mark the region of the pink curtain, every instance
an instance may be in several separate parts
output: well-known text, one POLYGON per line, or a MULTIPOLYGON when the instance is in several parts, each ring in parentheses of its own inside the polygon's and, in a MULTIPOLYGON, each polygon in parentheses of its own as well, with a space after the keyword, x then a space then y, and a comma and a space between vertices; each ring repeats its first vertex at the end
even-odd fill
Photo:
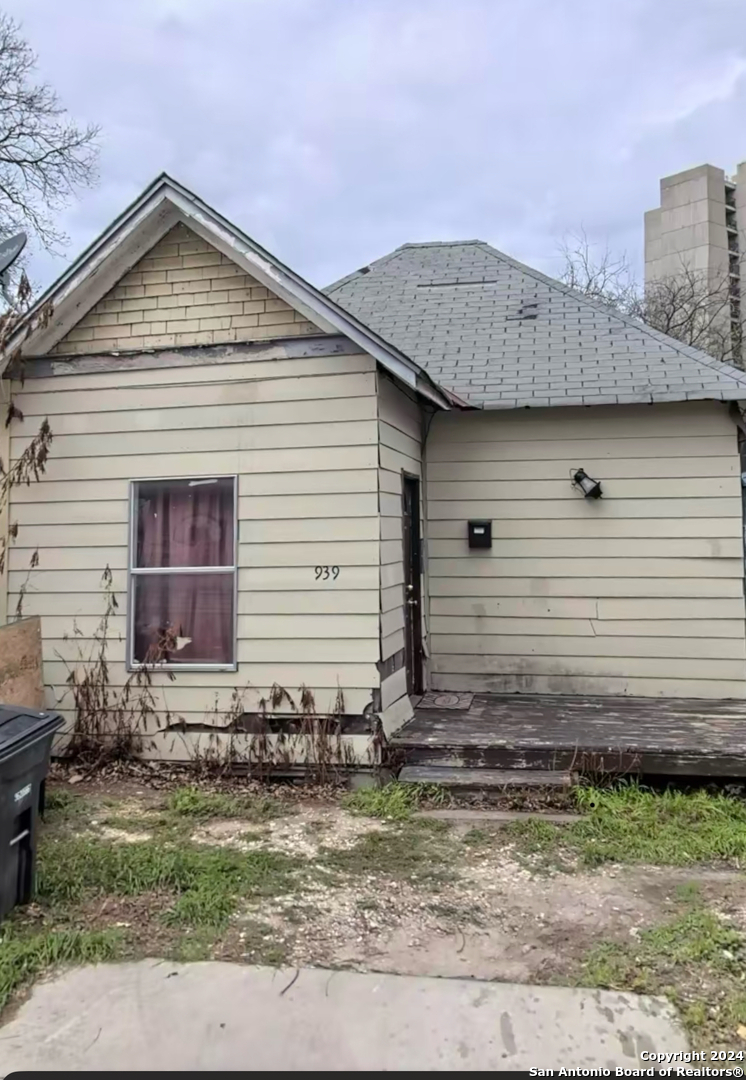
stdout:
MULTIPOLYGON (((233 637, 234 576, 231 572, 216 574, 193 573, 136 575, 134 581, 134 657, 137 662, 202 663, 233 663, 233 637)), ((141 482, 138 487, 136 549, 136 567, 157 568, 233 566, 234 558, 234 481, 221 479, 213 481, 163 481, 141 482)))

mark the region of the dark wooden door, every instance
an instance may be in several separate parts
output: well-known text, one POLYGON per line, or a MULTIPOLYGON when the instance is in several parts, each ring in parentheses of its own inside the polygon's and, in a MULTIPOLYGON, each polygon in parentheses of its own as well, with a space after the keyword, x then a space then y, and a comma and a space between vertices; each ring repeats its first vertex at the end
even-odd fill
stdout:
POLYGON ((405 657, 408 694, 418 694, 422 692, 422 667, 423 661, 422 638, 421 570, 420 518, 420 481, 416 476, 403 475, 403 531, 405 630, 405 657))

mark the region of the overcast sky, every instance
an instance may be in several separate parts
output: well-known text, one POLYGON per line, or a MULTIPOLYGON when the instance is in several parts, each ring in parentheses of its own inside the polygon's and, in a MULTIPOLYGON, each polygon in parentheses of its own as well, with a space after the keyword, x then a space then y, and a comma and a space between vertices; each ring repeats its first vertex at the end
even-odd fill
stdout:
MULTIPOLYGON (((583 226, 590 236, 641 263, 643 211, 657 204, 659 177, 708 161, 731 172, 746 155, 746 2, 740 0, 110 0, 0 0, 0 6, 17 18, 39 57, 39 69, 77 119, 102 125, 100 184, 83 193, 64 218, 72 258, 160 172, 165 169, 315 284, 323 285, 408 241, 480 238, 550 273, 558 270, 557 246, 564 233, 583 226)), ((34 280, 45 286, 62 270, 66 259, 35 258, 34 280)))

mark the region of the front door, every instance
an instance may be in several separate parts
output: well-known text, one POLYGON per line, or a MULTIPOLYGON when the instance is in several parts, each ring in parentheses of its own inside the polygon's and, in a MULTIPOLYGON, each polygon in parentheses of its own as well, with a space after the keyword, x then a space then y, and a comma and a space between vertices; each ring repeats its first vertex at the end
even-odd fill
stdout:
POLYGON ((403 531, 404 565, 405 641, 405 656, 408 694, 422 694, 422 671, 423 661, 422 638, 421 581, 420 509, 420 482, 418 478, 404 474, 403 479, 403 531))

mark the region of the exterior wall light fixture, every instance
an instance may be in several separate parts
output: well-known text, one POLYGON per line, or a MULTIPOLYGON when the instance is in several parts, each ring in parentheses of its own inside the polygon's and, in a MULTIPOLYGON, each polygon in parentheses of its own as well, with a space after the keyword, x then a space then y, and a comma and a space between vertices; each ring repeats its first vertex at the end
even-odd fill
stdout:
POLYGON ((583 468, 578 468, 572 475, 572 482, 574 486, 580 489, 586 498, 599 499, 602 495, 601 483, 593 479, 585 472, 583 468))

